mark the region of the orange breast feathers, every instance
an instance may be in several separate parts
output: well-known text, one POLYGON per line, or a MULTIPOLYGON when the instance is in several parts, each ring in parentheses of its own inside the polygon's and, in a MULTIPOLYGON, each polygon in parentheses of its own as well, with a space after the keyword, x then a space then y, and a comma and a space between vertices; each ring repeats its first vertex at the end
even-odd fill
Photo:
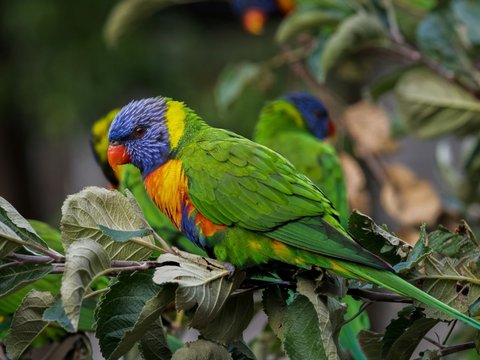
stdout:
POLYGON ((147 192, 154 202, 159 208, 175 225, 180 231, 182 228, 182 221, 193 222, 198 231, 207 236, 213 235, 216 231, 225 227, 224 225, 217 225, 212 222, 195 209, 188 196, 188 180, 183 170, 182 163, 180 160, 170 160, 145 178, 144 182, 147 192), (188 218, 182 219, 184 207, 187 211, 186 213, 188 218))
POLYGON ((154 202, 159 208, 176 226, 179 230, 181 228, 182 214, 183 206, 188 198, 187 189, 188 191, 188 181, 184 173, 181 160, 170 160, 147 176, 144 181, 147 192, 154 202))

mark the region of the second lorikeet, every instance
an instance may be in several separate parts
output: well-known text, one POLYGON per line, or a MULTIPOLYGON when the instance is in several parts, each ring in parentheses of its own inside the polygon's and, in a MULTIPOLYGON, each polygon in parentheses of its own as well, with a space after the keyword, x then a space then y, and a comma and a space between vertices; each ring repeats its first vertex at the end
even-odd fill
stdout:
POLYGON ((148 193, 155 203, 188 238, 216 258, 240 268, 267 263, 274 260, 304 268, 320 267, 348 278, 358 279, 382 286, 403 296, 417 300, 479 329, 480 322, 447 305, 399 277, 388 264, 359 245, 340 224, 338 213, 325 195, 311 180, 301 173, 284 157, 272 150, 229 131, 211 127, 183 103, 162 97, 133 101, 121 109, 110 126, 108 157, 111 168, 130 162, 139 169, 148 193))
MULTIPOLYGON (((329 198, 339 213, 341 223, 345 228, 348 224, 349 208, 342 167, 334 147, 324 140, 334 135, 335 128, 329 117, 326 107, 316 97, 304 92, 293 92, 267 104, 262 108, 254 134, 255 141, 272 149, 286 157, 301 172, 314 182, 329 198)), ((357 334, 361 330, 370 328, 367 313, 363 313, 342 327, 339 338, 340 344, 351 353, 356 360, 366 359, 357 340, 357 334)), ((360 309, 361 303, 346 295, 342 300, 347 304, 349 313, 353 316, 360 309)))
POLYGON ((342 167, 334 147, 324 140, 335 134, 335 128, 330 119, 326 108, 316 97, 303 92, 293 92, 264 106, 255 129, 254 140, 285 156, 300 172, 306 175, 326 194, 338 211, 342 225, 347 227, 349 212, 348 202, 342 167))
POLYGON ((123 192, 127 189, 132 193, 139 204, 148 222, 156 232, 170 244, 194 254, 206 255, 201 249, 193 244, 183 236, 181 232, 176 229, 165 215, 160 211, 147 194, 139 170, 132 165, 127 164, 123 166, 117 167, 115 172, 110 166, 107 158, 108 144, 108 131, 113 120, 121 109, 114 109, 93 124, 91 130, 91 144, 94 155, 105 176, 113 187, 118 189, 123 192))

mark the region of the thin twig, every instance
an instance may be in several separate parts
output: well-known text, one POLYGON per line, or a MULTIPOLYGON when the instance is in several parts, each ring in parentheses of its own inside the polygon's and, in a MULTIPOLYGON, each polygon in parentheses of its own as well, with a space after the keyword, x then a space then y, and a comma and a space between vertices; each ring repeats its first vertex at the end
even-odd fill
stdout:
POLYGON ((102 294, 108 291, 111 288, 104 288, 102 289, 101 289, 93 291, 90 292, 83 297, 83 300, 93 297, 97 295, 102 294))
POLYGON ((8 255, 8 257, 13 259, 17 261, 17 262, 26 263, 49 263, 55 261, 49 256, 28 255, 22 254, 12 253, 8 255))
MULTIPOLYGON (((176 253, 169 245, 159 234, 154 231, 153 230, 153 235, 155 239, 156 240, 161 244, 163 248, 161 251, 167 251, 168 253, 176 255, 176 253)), ((159 249, 161 249, 161 248, 156 247, 159 249)), ((157 250, 159 251, 161 250, 157 250)))
POLYGON ((432 344, 436 346, 441 349, 445 347, 437 341, 426 336, 424 336, 423 339, 432 344))
POLYGON ((369 306, 373 304, 373 302, 369 301, 363 303, 358 311, 353 316, 346 320, 342 322, 343 323, 339 326, 342 327, 355 319, 363 313, 369 306))
POLYGON ((387 15, 390 35, 395 41, 402 44, 405 43, 404 39, 399 27, 396 16, 395 9, 394 4, 393 6, 392 0, 384 0, 384 3, 387 15))
POLYGON ((63 261, 65 257, 61 254, 57 252, 52 249, 46 248, 34 242, 28 242, 18 238, 9 236, 3 233, 2 237, 8 241, 33 249, 43 254, 48 256, 56 261, 63 261))
POLYGON ((452 323, 446 336, 442 344, 443 345, 445 345, 447 342, 455 327, 457 323, 457 319, 455 319, 452 323))
MULTIPOLYGON (((435 351, 435 355, 439 356, 437 357, 442 357, 459 352, 468 350, 473 349, 475 348, 475 344, 472 340, 472 342, 462 343, 464 344, 453 345, 449 347, 445 347, 441 349, 435 351)), ((421 358, 419 357, 414 360, 420 360, 421 358)))

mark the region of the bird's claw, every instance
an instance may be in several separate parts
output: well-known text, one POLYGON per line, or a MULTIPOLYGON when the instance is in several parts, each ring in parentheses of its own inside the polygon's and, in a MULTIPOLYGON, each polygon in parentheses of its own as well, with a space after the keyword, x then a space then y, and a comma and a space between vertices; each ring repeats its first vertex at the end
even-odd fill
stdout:
POLYGON ((235 269, 234 265, 228 262, 226 262, 223 264, 225 269, 227 270, 228 274, 228 279, 232 278, 234 274, 236 269, 235 269))

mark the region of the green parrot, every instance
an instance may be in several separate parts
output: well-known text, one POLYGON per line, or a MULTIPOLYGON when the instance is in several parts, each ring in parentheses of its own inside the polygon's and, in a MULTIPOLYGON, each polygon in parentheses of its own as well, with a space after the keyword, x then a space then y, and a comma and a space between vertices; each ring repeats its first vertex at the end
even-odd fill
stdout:
POLYGON ((330 120, 325 106, 316 98, 306 93, 300 92, 293 92, 264 106, 255 129, 254 140, 285 156, 300 172, 306 175, 326 194, 339 213, 341 222, 344 227, 348 226, 349 209, 347 195, 342 168, 334 147, 324 140, 335 134, 335 126, 330 120))
POLYGON ((108 132, 111 124, 120 109, 114 109, 94 123, 91 129, 91 146, 96 160, 105 176, 110 183, 112 187, 117 188, 123 192, 127 189, 132 193, 139 204, 148 222, 156 232, 170 244, 178 247, 183 250, 200 255, 206 255, 203 250, 193 244, 176 229, 165 215, 160 211, 147 194, 144 187, 140 172, 132 165, 127 164, 117 168, 115 172, 110 166, 107 159, 108 141, 108 132))
MULTIPOLYGON (((254 133, 254 141, 266 146, 286 157, 301 172, 314 182, 329 198, 334 206, 338 210, 342 226, 348 226, 349 208, 342 167, 339 159, 333 146, 323 140, 335 134, 335 128, 324 105, 316 97, 304 92, 292 92, 264 106, 260 114, 254 133)), ((370 328, 367 313, 363 313, 341 328, 339 339, 340 343, 343 348, 348 350, 355 359, 360 360, 367 359, 363 353, 357 338, 359 331, 370 328)), ((360 310, 361 302, 354 300, 351 296, 346 296, 341 300, 348 305, 348 315, 352 316, 360 310)))
POLYGON ((130 162, 140 170, 147 192, 157 206, 191 241, 200 246, 211 256, 239 268, 243 268, 278 261, 308 269, 315 265, 347 278, 358 279, 382 286, 403 296, 414 299, 465 322, 480 330, 480 322, 464 314, 426 293, 399 277, 387 263, 361 247, 340 224, 339 214, 325 194, 307 177, 299 172, 287 159, 270 149, 229 131, 211 127, 183 103, 162 97, 133 101, 121 109, 112 123, 109 132, 108 160, 113 169, 130 162))

